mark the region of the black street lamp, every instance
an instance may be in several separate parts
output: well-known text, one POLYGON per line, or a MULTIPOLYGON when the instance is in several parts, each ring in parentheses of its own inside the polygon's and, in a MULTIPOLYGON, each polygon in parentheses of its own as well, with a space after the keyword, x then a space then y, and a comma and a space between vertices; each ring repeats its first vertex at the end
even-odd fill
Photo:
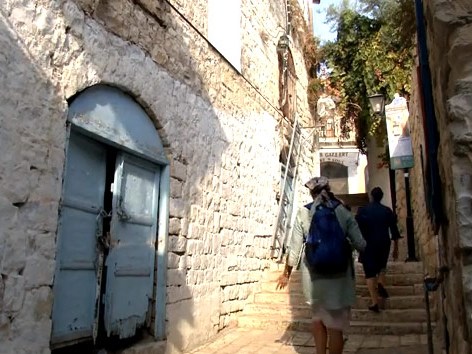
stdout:
POLYGON ((288 36, 284 33, 279 39, 277 45, 277 49, 276 47, 277 52, 281 54, 285 54, 286 50, 289 48, 290 44, 290 40, 288 36))
POLYGON ((382 115, 384 112, 385 103, 385 99, 383 95, 381 94, 377 94, 373 95, 368 97, 368 98, 374 114, 382 115))
MULTIPOLYGON (((409 169, 405 167, 404 172, 405 188, 407 213, 406 222, 408 257, 405 262, 419 261, 416 257, 414 234, 414 225, 412 213, 411 200, 411 196, 409 176, 409 169)), ((374 114, 382 116, 384 115, 385 101, 385 97, 381 94, 376 94, 368 97, 374 114)), ((396 215, 396 206, 393 206, 395 215, 396 215)))
POLYGON ((405 262, 415 262, 419 260, 416 257, 415 245, 414 234, 414 224, 412 212, 411 201, 411 196, 409 176, 409 169, 405 167, 404 172, 406 199, 407 214, 406 221, 407 235, 407 239, 408 257, 405 262))

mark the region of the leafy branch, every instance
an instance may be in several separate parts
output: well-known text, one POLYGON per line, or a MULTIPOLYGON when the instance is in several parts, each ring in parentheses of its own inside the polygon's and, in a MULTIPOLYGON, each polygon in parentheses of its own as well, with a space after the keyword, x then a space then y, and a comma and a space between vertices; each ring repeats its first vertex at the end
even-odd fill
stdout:
POLYGON ((385 123, 378 117, 371 117, 368 96, 374 93, 383 93, 388 102, 397 92, 404 96, 408 96, 411 89, 411 73, 413 61, 412 55, 414 46, 413 36, 415 29, 414 4, 412 0, 360 0, 357 8, 350 6, 349 1, 345 0, 339 8, 330 8, 329 17, 338 33, 336 41, 327 43, 322 49, 326 63, 331 68, 330 83, 339 93, 340 102, 339 108, 344 115, 341 122, 343 135, 348 133, 355 126, 357 147, 365 154, 367 147, 366 141, 369 136, 374 136, 379 144, 386 141, 386 130, 385 123))

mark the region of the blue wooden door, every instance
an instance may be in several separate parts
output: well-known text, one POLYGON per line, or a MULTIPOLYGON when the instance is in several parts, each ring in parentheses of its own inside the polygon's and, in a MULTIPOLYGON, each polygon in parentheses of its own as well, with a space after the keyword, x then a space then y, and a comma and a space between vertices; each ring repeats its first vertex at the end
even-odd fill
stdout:
POLYGON ((99 215, 103 207, 106 172, 106 151, 104 146, 86 137, 72 131, 68 147, 62 202, 61 206, 58 233, 58 249, 56 259, 56 271, 53 290, 54 298, 52 317, 52 343, 63 343, 92 337, 94 328, 96 314, 98 291, 98 278, 97 270, 98 266, 97 235, 101 232, 99 215))
POLYGON ((106 261, 107 275, 104 322, 107 335, 116 335, 123 339, 134 335, 137 328, 141 327, 149 321, 152 302, 155 255, 155 247, 157 227, 157 216, 160 168, 156 165, 124 153, 119 153, 117 159, 113 191, 113 209, 111 225, 110 251, 106 261))

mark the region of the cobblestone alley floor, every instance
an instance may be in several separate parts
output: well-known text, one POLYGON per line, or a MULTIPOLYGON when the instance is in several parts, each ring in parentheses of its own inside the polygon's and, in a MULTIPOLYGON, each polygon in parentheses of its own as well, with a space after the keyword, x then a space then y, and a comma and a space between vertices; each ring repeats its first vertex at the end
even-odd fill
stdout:
MULTIPOLYGON (((314 354, 315 350, 312 336, 308 333, 302 332, 287 332, 283 333, 271 330, 249 329, 244 328, 231 330, 218 337, 213 341, 187 354, 232 354, 236 353, 245 354, 253 353, 270 354, 288 354, 292 353, 307 354, 314 354)), ((350 335, 346 342, 344 354, 427 354, 427 339, 426 335, 407 335, 399 336, 385 335, 381 336, 377 335, 350 335)))

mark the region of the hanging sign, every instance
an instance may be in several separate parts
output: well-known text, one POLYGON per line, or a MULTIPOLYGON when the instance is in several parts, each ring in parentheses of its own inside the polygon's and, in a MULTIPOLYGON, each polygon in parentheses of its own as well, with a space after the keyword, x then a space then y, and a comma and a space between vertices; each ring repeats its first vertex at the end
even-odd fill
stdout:
POLYGON ((391 104, 385 106, 385 111, 388 137, 390 157, 390 168, 394 170, 399 169, 412 168, 414 164, 412 145, 408 120, 409 114, 406 99, 401 97, 395 93, 395 97, 391 104))
POLYGON ((325 150, 321 149, 320 152, 320 162, 332 162, 340 164, 346 166, 352 166, 358 163, 359 156, 359 152, 347 151, 343 151, 342 149, 336 150, 325 150))

